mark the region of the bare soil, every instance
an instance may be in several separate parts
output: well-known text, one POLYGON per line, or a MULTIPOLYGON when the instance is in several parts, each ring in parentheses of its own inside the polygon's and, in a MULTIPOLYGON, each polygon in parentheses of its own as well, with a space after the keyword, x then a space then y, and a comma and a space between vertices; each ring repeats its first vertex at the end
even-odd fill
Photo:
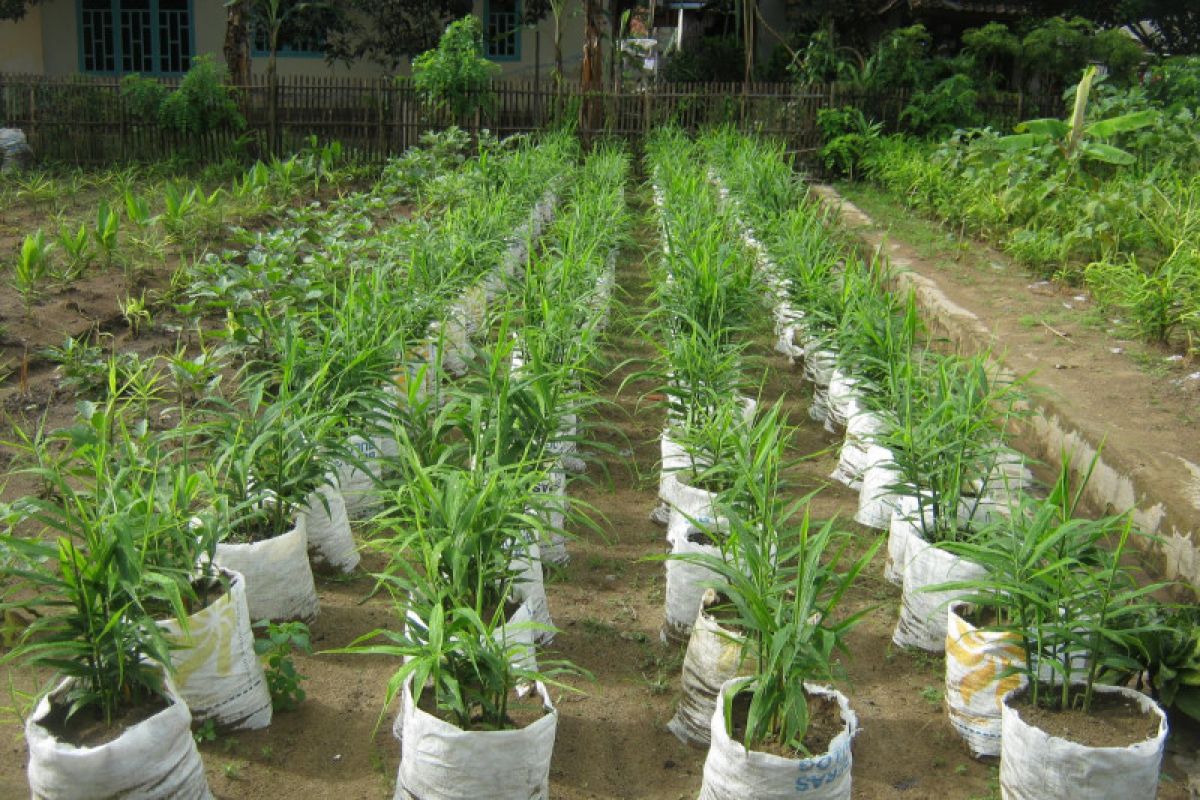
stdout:
POLYGON ((165 698, 155 694, 149 696, 139 703, 119 707, 111 720, 106 720, 86 710, 67 717, 69 709, 66 705, 52 702, 49 711, 40 724, 59 740, 78 747, 97 747, 115 740, 132 728, 167 708, 169 704, 165 698))
MULTIPOLYGON (((638 366, 626 363, 604 379, 600 392, 611 401, 602 418, 616 427, 594 433, 619 455, 598 457, 585 476, 572 478, 569 494, 594 507, 603 535, 581 527, 570 547, 572 559, 563 569, 547 571, 549 607, 560 632, 543 657, 571 659, 593 677, 569 681, 575 691, 552 689, 560 720, 551 772, 551 796, 557 800, 683 800, 698 795, 705 752, 682 745, 666 729, 677 696, 684 645, 664 645, 658 636, 663 623, 664 566, 646 558, 666 552, 663 530, 648 519, 656 501, 662 411, 640 395, 651 388, 632 381, 618 396, 618 386, 638 366)), ((296 657, 298 670, 306 676, 307 700, 294 712, 278 713, 268 730, 210 735, 200 745, 211 787, 220 800, 290 797, 345 800, 391 797, 401 752, 390 730, 397 707, 383 708, 384 691, 398 660, 384 656, 330 654, 376 628, 397 628, 403 617, 383 593, 376 594, 370 573, 383 567, 381 555, 367 551, 362 568, 349 577, 317 576, 321 613, 311 627, 315 655, 296 657)), ((844 612, 868 611, 862 623, 850 633, 837 687, 847 695, 862 724, 854 746, 854 797, 866 800, 930 800, 999 798, 997 767, 973 760, 950 727, 942 707, 943 658, 891 645, 899 591, 882 578, 882 552, 857 584, 844 612)), ((836 516, 856 537, 855 549, 866 549, 879 534, 851 523, 858 495, 825 479, 835 465, 840 439, 807 420, 808 391, 799 371, 771 351, 765 336, 757 345, 764 403, 781 400, 796 431, 793 451, 812 456, 789 473, 797 496, 821 487, 811 506, 816 520, 836 516)), ((626 292, 627 314, 616 314, 608 351, 612 364, 651 353, 630 318, 642 311, 648 276, 637 252, 630 252, 619 263, 618 286, 626 292)), ((24 772, 27 755, 15 715, 0 721, 0 797, 28 796, 24 772)), ((1185 776, 1169 756, 1158 797, 1168 800, 1188 799, 1185 776)), ((11 707, 24 706, 39 686, 38 675, 11 669, 11 707)), ((1183 726, 1169 739, 1168 753, 1196 753, 1198 739, 1183 726)), ((648 252, 656 245, 645 221, 638 238, 648 252)), ((52 413, 66 420, 70 404, 60 400, 52 413)))
MULTIPOLYGON (((775 739, 765 740, 755 750, 786 758, 796 759, 819 756, 828 752, 833 739, 847 727, 841 717, 840 708, 833 698, 822 696, 808 696, 809 725, 803 741, 805 751, 799 751, 775 739)), ((734 700, 731 712, 733 738, 738 741, 744 741, 751 700, 749 694, 741 693, 734 700)))
POLYGON ((1101 694, 1094 696, 1092 707, 1088 712, 1073 708, 1064 709, 1050 708, 1042 704, 1034 705, 1027 694, 1015 699, 1012 703, 1024 721, 1048 734, 1090 747, 1125 747, 1150 739, 1158 733, 1159 721, 1157 715, 1147 713, 1137 704, 1130 699, 1119 695, 1101 694))

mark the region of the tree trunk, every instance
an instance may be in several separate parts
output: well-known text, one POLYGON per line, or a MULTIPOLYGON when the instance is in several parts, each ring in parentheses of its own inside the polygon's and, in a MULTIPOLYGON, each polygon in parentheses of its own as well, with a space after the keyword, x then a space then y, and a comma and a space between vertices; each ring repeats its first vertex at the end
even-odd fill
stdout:
POLYGON ((592 95, 602 89, 603 71, 600 30, 597 20, 598 13, 597 0, 585 0, 585 28, 582 59, 581 89, 583 96, 583 103, 581 107, 581 131, 586 136, 598 129, 601 113, 600 98, 592 95))
POLYGON ((229 80, 232 85, 240 87, 248 86, 250 82, 251 59, 250 55, 249 14, 248 0, 238 0, 227 7, 227 16, 224 46, 224 56, 229 73, 229 80))

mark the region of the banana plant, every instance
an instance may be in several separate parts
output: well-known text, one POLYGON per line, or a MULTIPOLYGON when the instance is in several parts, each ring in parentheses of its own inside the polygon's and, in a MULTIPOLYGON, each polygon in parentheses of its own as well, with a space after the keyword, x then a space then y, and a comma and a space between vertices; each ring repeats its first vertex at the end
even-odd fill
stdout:
POLYGON ((1065 161, 1073 162, 1080 158, 1122 166, 1136 163, 1135 155, 1103 141, 1119 134, 1153 125, 1161 113, 1156 110, 1148 109, 1088 123, 1085 118, 1090 91, 1096 75, 1096 67, 1089 65, 1076 89, 1073 113, 1068 120, 1045 118, 1025 121, 1016 126, 1016 134, 999 138, 999 146, 1010 151, 1046 149, 1052 152, 1057 151, 1065 161))

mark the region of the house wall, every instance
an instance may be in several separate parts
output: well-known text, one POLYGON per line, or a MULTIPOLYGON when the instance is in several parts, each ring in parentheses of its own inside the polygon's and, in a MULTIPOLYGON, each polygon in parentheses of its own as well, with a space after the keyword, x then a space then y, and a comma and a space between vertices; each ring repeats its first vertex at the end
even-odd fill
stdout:
MULTIPOLYGON (((19 22, 0 22, 0 72, 66 75, 78 73, 80 64, 77 1, 73 0, 42 0, 19 22)), ((548 74, 553 67, 554 22, 551 16, 540 22, 537 28, 522 28, 520 34, 520 60, 496 62, 503 77, 531 78, 540 65, 541 74, 548 74)), ((210 53, 222 61, 225 16, 224 0, 192 0, 193 40, 196 54, 210 53)), ((321 57, 279 55, 278 72, 284 76, 332 76, 375 77, 389 73, 383 66, 365 60, 348 66, 342 63, 329 64, 321 57)), ((579 76, 584 25, 581 8, 571 8, 562 19, 562 47, 564 72, 569 78, 579 76)), ((252 61, 254 73, 265 74, 267 58, 255 56, 252 61)), ((474 13, 483 16, 486 0, 475 0, 474 13)), ((406 60, 396 72, 403 75, 410 73, 406 60)))
POLYGON ((79 51, 78 18, 75 0, 44 0, 39 4, 42 18, 41 38, 44 56, 44 72, 48 75, 67 75, 79 72, 79 51))
POLYGON ((44 69, 42 37, 42 9, 38 6, 33 6, 21 21, 0 23, 0 72, 17 73, 42 73, 44 69))

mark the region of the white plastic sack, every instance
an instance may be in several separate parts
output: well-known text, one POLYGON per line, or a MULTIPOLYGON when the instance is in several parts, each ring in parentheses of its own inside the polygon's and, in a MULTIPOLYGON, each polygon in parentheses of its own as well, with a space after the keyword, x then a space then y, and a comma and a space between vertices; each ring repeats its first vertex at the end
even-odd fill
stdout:
MULTIPOLYGON (((665 600, 665 615, 662 637, 664 641, 684 641, 688 636, 701 608, 706 589, 721 581, 720 576, 706 567, 673 558, 665 560, 666 579, 665 600)), ((698 530, 689 524, 671 528, 671 555, 704 554, 720 557, 720 549, 714 545, 693 541, 690 536, 698 530)))
POLYGON ((373 437, 369 438, 354 434, 348 440, 348 446, 356 451, 362 464, 342 463, 337 468, 337 487, 342 495, 347 515, 353 519, 368 515, 378 506, 379 502, 375 493, 375 489, 382 476, 382 467, 379 459, 385 454, 386 446, 382 437, 373 437))
POLYGON ((1003 706, 1000 775, 1001 793, 1004 800, 1130 800, 1155 797, 1168 728, 1165 714, 1152 699, 1132 689, 1097 685, 1095 692, 1120 694, 1134 701, 1149 714, 1157 716, 1158 728, 1155 736, 1127 747, 1088 747, 1048 734, 1024 722, 1017 711, 1006 702, 1003 706))
POLYGON ((961 591, 923 591, 925 587, 947 582, 977 579, 985 576, 986 572, 982 566, 953 555, 915 536, 910 536, 908 540, 899 618, 893 636, 893 643, 903 647, 916 647, 932 652, 942 652, 945 648, 947 616, 946 609, 949 603, 968 593, 961 591))
POLYGON ((975 757, 994 757, 1000 755, 1002 701, 1005 695, 1028 684, 1023 672, 1009 672, 1024 665, 1024 651, 1012 635, 1007 633, 981 630, 960 616, 961 604, 953 602, 947 610, 947 623, 945 675, 945 702, 950 722, 975 757))
POLYGON ((223 570, 231 585, 220 598, 188 617, 188 628, 186 634, 177 619, 159 622, 173 648, 171 652, 175 682, 193 717, 198 722, 210 719, 222 727, 251 730, 267 727, 272 720, 272 705, 262 666, 254 650, 254 639, 246 597, 244 580, 239 573, 223 570))
POLYGON ((826 687, 805 684, 805 690, 811 695, 821 695, 834 698, 840 707, 844 729, 834 737, 827 752, 810 758, 792 759, 756 751, 747 751, 743 745, 731 739, 726 731, 724 711, 724 695, 732 686, 728 681, 721 689, 711 721, 711 743, 705 763, 699 800, 795 800, 802 797, 806 800, 847 800, 851 799, 852 740, 858 729, 857 718, 844 695, 826 687))
MULTIPOLYGON (((718 692, 725 682, 739 675, 742 662, 742 648, 729 631, 720 627, 702 605, 691 631, 681 673, 681 694, 676 712, 666 727, 685 745, 708 746, 711 738, 710 728, 718 692)), ((707 603, 715 599, 715 592, 709 588, 704 596, 707 603)))
MULTIPOLYGON (((918 517, 918 505, 913 495, 898 495, 888 531, 884 576, 887 581, 898 586, 902 586, 910 539, 914 537, 919 540, 924 541, 923 527, 918 517)), ((930 518, 930 510, 926 509, 925 517, 927 522, 930 518)))
POLYGON ((828 398, 829 412, 825 424, 827 430, 831 433, 846 427, 850 418, 862 411, 861 397, 857 379, 846 374, 839 368, 835 368, 832 373, 828 389, 828 398))
POLYGON ((836 353, 826 348, 806 348, 806 354, 803 373, 806 380, 810 381, 817 387, 828 390, 836 365, 836 353))
MULTIPOLYGON (((849 417, 846 424, 846 437, 840 450, 838 463, 830 477, 855 491, 862 487, 862 477, 867 468, 879 461, 879 453, 871 449, 874 438, 886 431, 887 423, 882 416, 874 412, 860 410, 849 417)), ((890 460, 890 451, 884 461, 890 460)))
POLYGON ((559 565, 565 564, 571 559, 567 547, 567 538, 564 531, 566 504, 566 473, 560 469, 551 469, 544 480, 538 483, 533 489, 546 508, 537 511, 538 515, 543 518, 547 526, 540 548, 541 562, 559 565))
POLYGON ((691 524, 689 520, 695 520, 701 522, 709 522, 716 519, 715 502, 717 495, 712 492, 694 487, 681 480, 681 476, 688 473, 674 472, 664 476, 661 483, 660 496, 667 506, 669 511, 667 539, 669 543, 672 539, 673 531, 677 534, 680 530, 691 524))
POLYGON ((401 712, 397 720, 397 736, 403 743, 394 800, 539 800, 549 798, 549 773, 558 716, 545 686, 538 682, 536 689, 547 714, 523 729, 503 731, 464 731, 416 707, 412 698, 410 678, 403 687, 401 712))
POLYGON ((861 482, 858 509, 855 515, 855 521, 865 526, 879 530, 888 529, 897 506, 898 496, 890 487, 900 483, 902 479, 901 474, 890 466, 893 460, 893 454, 889 449, 876 445, 870 445, 867 450, 861 482))
POLYGON ((172 705, 128 729, 117 739, 96 747, 78 747, 57 741, 40 723, 51 711, 51 697, 58 697, 69 687, 69 681, 64 681, 40 701, 25 723, 25 737, 30 753, 27 772, 32 800, 93 800, 97 798, 129 798, 133 800, 210 800, 212 796, 207 784, 203 765, 191 732, 191 714, 169 677, 165 686, 172 705))
POLYGON ((251 620, 285 621, 290 620, 310 621, 317 616, 319 605, 313 576, 308 558, 305 517, 301 514, 290 532, 263 541, 246 544, 221 543, 217 545, 215 562, 220 566, 241 573, 245 580, 246 596, 251 620))
POLYGON ((328 484, 324 484, 313 492, 304 511, 309 552, 315 563, 328 565, 344 573, 349 573, 360 563, 360 557, 351 530, 345 503, 340 490, 328 484))
MULTIPOLYGON (((535 542, 529 542, 514 556, 513 563, 517 578, 513 586, 513 597, 528 608, 530 617, 534 622, 548 626, 554 625, 549 611, 539 545, 535 542)), ((555 631, 534 631, 533 636, 534 641, 544 644, 552 641, 555 631)))

